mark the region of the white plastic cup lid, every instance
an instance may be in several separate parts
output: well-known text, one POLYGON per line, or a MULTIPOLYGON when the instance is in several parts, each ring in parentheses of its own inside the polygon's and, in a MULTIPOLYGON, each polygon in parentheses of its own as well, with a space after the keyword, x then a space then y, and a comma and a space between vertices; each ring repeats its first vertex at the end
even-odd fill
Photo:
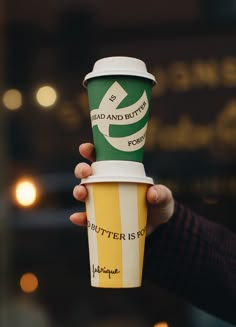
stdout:
POLYGON ((114 75, 118 75, 135 76, 145 78, 151 80, 154 86, 157 83, 155 77, 151 74, 147 72, 147 68, 145 63, 141 60, 136 58, 130 57, 120 57, 115 56, 113 57, 109 57, 101 59, 95 62, 92 72, 88 73, 84 78, 83 85, 86 87, 88 80, 92 78, 104 76, 114 75))
POLYGON ((130 161, 109 160, 107 161, 101 161, 95 162, 91 164, 93 175, 81 180, 81 184, 85 184, 103 182, 122 182, 139 183, 143 183, 152 185, 154 183, 152 178, 146 176, 146 172, 142 163, 130 161))

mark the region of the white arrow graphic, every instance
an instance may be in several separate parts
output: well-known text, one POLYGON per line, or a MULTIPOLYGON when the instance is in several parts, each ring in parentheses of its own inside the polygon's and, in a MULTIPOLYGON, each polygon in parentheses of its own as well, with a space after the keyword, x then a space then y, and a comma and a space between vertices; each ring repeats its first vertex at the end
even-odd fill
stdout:
POLYGON ((142 147, 145 141, 145 137, 147 125, 147 123, 143 128, 137 132, 129 136, 123 137, 109 137, 109 128, 111 124, 116 125, 125 125, 132 124, 139 121, 144 117, 147 112, 149 106, 146 91, 144 91, 142 95, 138 101, 131 105, 125 108, 117 109, 119 105, 128 94, 121 86, 118 82, 114 82, 112 86, 108 90, 104 96, 100 104, 98 109, 92 109, 91 114, 92 127, 97 125, 99 130, 104 136, 111 145, 116 148, 120 150, 129 152, 137 150, 142 147))
POLYGON ((147 123, 142 129, 135 133, 129 136, 123 137, 114 137, 104 136, 109 143, 115 148, 122 151, 129 152, 135 151, 143 147, 145 142, 146 136, 147 123))

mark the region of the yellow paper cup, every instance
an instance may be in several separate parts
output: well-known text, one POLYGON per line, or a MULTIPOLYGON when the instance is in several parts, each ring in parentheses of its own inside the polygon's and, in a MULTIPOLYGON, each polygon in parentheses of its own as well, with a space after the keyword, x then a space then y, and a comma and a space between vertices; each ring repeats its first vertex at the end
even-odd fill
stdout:
MULTIPOLYGON (((135 177, 135 169, 128 168, 132 171, 133 176, 127 176, 128 172, 124 172, 122 177, 122 170, 127 164, 113 162, 113 172, 121 164, 120 174, 111 177, 112 173, 106 170, 107 176, 98 174, 103 165, 100 161, 94 170, 98 173, 83 181, 88 190, 88 196, 86 202, 87 222, 90 264, 91 285, 95 287, 114 288, 128 288, 141 286, 143 265, 144 250, 146 231, 147 211, 146 194, 148 186, 152 183, 152 179, 140 175, 135 177)), ((134 168, 137 163, 134 163, 134 168)))

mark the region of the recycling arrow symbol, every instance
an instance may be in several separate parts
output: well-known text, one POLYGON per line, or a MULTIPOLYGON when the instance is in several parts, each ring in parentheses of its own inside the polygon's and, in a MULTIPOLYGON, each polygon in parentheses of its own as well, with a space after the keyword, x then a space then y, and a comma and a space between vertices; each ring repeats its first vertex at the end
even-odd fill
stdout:
POLYGON ((135 123, 141 120, 146 114, 148 110, 149 106, 147 95, 145 90, 141 97, 133 104, 127 107, 116 110, 119 105, 128 94, 118 82, 114 82, 104 95, 98 109, 92 109, 91 114, 92 127, 97 125, 99 130, 110 144, 115 148, 122 151, 130 152, 135 151, 143 147, 145 140, 146 131, 147 127, 147 123, 141 129, 134 133, 128 136, 122 137, 110 137, 109 132, 110 125, 127 125, 135 123))

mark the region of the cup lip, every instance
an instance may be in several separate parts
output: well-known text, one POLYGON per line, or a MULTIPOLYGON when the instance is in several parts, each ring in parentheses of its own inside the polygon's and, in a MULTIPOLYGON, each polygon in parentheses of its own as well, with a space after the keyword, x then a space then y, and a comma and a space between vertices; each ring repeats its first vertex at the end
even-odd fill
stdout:
POLYGON ((136 183, 152 185, 155 183, 151 177, 133 176, 128 177, 126 176, 113 176, 109 175, 111 176, 90 176, 81 180, 81 184, 101 183, 110 183, 114 182, 123 183, 136 183))
POLYGON ((144 78, 152 81, 153 86, 154 86, 158 83, 157 82, 154 76, 151 74, 147 72, 146 73, 140 72, 136 72, 125 70, 122 71, 116 70, 112 71, 104 71, 93 73, 95 72, 91 72, 86 75, 82 83, 85 88, 87 88, 88 80, 92 79, 93 78, 109 76, 130 76, 144 78))

